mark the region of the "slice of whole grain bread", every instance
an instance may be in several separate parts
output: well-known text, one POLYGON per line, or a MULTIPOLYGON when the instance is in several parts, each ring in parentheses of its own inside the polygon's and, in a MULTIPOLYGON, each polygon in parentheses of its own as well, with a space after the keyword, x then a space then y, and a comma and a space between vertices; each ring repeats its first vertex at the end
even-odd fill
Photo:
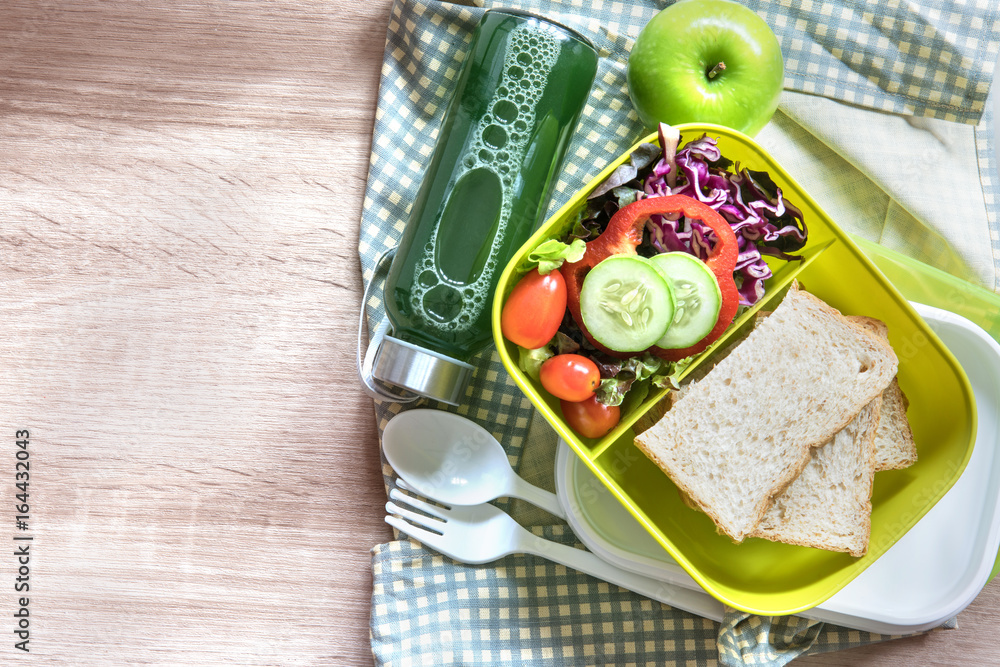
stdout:
MULTIPOLYGON (((894 378, 882 395, 881 414, 875 439, 875 472, 879 471, 906 468, 917 461, 916 447, 906 413, 908 402, 898 383, 898 378, 894 378)), ((882 321, 868 317, 851 317, 847 318, 888 339, 888 328, 882 321)))
POLYGON ((636 438, 635 443, 733 540, 740 543, 760 522, 772 498, 790 484, 810 460, 811 449, 825 443, 854 420, 863 407, 879 396, 895 375, 898 362, 888 342, 844 318, 839 312, 803 290, 789 290, 781 304, 737 347, 699 382, 693 384, 659 422, 636 438))
POLYGON ((908 402, 899 385, 898 380, 894 379, 883 393, 881 416, 875 439, 875 471, 902 469, 914 464, 918 459, 916 446, 906 413, 908 402))
POLYGON ((874 473, 874 444, 882 398, 877 397, 860 411, 856 418, 823 446, 813 448, 809 462, 791 484, 773 499, 761 522, 753 531, 752 536, 785 543, 848 553, 858 558, 867 552, 871 529, 871 496, 874 473))

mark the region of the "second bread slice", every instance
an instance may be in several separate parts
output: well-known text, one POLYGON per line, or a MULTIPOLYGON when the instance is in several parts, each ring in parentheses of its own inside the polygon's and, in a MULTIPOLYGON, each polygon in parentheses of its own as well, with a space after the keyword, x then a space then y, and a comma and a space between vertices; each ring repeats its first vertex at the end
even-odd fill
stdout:
POLYGON ((773 500, 761 522, 753 532, 753 536, 796 545, 847 552, 856 557, 863 556, 867 551, 871 529, 871 495, 874 473, 874 442, 882 399, 878 397, 861 410, 857 417, 823 446, 814 448, 809 462, 795 480, 773 500))

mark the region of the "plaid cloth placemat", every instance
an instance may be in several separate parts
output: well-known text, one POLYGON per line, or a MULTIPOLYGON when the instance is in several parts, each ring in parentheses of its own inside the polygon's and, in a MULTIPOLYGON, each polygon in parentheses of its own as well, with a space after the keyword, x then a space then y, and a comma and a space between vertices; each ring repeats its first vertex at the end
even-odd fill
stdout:
MULTIPOLYGON (((458 564, 404 538, 373 549, 372 649, 378 665, 671 664, 782 664, 805 652, 829 651, 883 640, 886 636, 832 627, 796 617, 769 619, 731 612, 721 625, 668 607, 555 564, 527 556, 512 556, 484 567, 458 564)), ((601 55, 595 84, 556 185, 550 211, 556 209, 612 159, 645 134, 628 100, 625 73, 626 57, 639 30, 666 3, 595 0, 531 0, 470 6, 435 1, 395 0, 389 23, 359 242, 364 281, 383 279, 374 272, 377 257, 398 243, 408 217, 409 207, 437 139, 438 128, 473 30, 484 10, 493 6, 523 9, 550 17, 589 36, 601 55)), ((998 6, 991 0, 891 2, 876 0, 745 0, 776 30, 786 61, 785 90, 819 95, 869 109, 975 124, 992 245, 999 247, 993 185, 986 170, 993 165, 988 95, 998 48, 998 6)), ((528 478, 532 476, 529 429, 534 411, 491 350, 471 360, 477 368, 459 412, 484 426, 505 446, 512 465, 528 478)), ((518 513, 518 502, 502 504, 536 533, 557 541, 577 543, 569 529, 545 514, 518 513)), ((370 328, 383 316, 381 296, 376 288, 366 304, 370 328)), ((401 409, 398 404, 375 401, 379 430, 401 409)), ((382 459, 387 489, 393 485, 393 473, 382 459)))

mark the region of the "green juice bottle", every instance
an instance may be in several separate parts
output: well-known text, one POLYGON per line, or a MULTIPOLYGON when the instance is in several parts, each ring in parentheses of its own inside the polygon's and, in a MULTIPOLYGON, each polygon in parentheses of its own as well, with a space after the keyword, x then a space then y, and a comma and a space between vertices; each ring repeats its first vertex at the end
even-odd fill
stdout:
POLYGON ((456 405, 471 371, 468 359, 491 344, 491 303, 497 280, 511 257, 542 221, 561 163, 588 96, 597 68, 597 52, 585 38, 565 27, 525 13, 509 10, 486 11, 475 33, 439 133, 438 140, 385 283, 385 304, 392 331, 382 344, 374 369, 375 378, 456 405))

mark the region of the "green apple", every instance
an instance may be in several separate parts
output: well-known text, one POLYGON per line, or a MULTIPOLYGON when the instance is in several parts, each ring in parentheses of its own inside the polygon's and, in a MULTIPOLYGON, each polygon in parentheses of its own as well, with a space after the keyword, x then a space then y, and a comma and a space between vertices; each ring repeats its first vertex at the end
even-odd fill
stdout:
POLYGON ((727 126, 753 137, 768 121, 778 106, 784 75, 783 59, 777 39, 765 21, 750 9, 730 0, 681 0, 658 13, 641 31, 628 59, 627 78, 630 96, 641 121, 652 129, 661 121, 672 125, 688 122, 714 123, 727 126))

